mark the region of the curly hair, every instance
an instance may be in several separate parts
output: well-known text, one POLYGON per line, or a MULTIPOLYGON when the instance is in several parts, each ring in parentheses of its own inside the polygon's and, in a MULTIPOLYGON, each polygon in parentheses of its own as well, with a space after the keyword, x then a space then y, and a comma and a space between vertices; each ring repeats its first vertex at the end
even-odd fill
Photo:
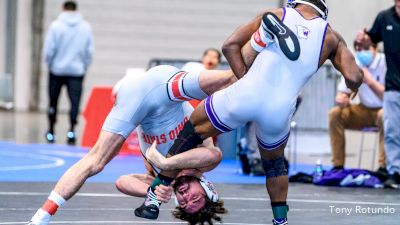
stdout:
POLYGON ((172 213, 175 218, 183 220, 188 222, 188 224, 193 225, 199 224, 203 225, 207 224, 212 225, 214 224, 214 221, 223 223, 222 222, 222 218, 218 215, 216 214, 224 214, 228 212, 226 208, 224 208, 224 203, 221 199, 216 202, 212 202, 208 199, 206 199, 206 203, 205 207, 198 212, 190 214, 190 213, 185 212, 182 208, 176 207, 174 211, 172 213))

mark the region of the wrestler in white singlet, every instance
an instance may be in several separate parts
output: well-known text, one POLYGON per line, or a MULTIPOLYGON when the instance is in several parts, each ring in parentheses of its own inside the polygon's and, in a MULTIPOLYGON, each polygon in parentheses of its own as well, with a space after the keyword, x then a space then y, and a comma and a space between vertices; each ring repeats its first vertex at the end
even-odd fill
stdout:
POLYGON ((127 138, 132 131, 137 127, 140 148, 143 153, 155 141, 157 141, 157 148, 161 154, 165 156, 179 133, 183 128, 184 124, 189 118, 193 110, 192 106, 186 101, 193 99, 204 99, 207 95, 201 90, 199 82, 199 76, 201 71, 186 72, 172 66, 157 66, 142 74, 137 76, 132 76, 124 78, 123 83, 118 91, 115 105, 103 124, 103 130, 113 133, 119 134, 127 138))
POLYGON ((205 109, 208 117, 215 128, 222 132, 226 132, 235 129, 249 121, 254 121, 256 124, 256 132, 258 141, 262 148, 269 150, 275 149, 285 142, 288 138, 290 129, 290 121, 294 111, 297 97, 305 84, 318 69, 324 38, 328 23, 320 17, 309 20, 306 19, 293 8, 284 8, 283 23, 288 27, 297 35, 300 45, 301 52, 299 58, 295 61, 289 60, 275 43, 262 50, 245 76, 237 82, 225 89, 217 92, 205 100, 205 109))

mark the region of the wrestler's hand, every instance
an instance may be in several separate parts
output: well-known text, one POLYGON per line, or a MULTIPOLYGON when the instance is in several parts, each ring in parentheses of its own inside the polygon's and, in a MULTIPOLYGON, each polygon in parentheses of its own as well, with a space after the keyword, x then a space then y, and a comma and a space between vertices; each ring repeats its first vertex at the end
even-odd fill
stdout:
POLYGON ((158 185, 155 190, 155 194, 157 195, 157 199, 161 202, 166 203, 170 200, 172 195, 173 189, 171 186, 159 185, 158 185))
POLYGON ((167 164, 167 160, 156 148, 156 142, 153 142, 153 144, 147 150, 145 155, 148 161, 150 162, 156 167, 162 170, 168 170, 170 169, 168 165, 167 164))

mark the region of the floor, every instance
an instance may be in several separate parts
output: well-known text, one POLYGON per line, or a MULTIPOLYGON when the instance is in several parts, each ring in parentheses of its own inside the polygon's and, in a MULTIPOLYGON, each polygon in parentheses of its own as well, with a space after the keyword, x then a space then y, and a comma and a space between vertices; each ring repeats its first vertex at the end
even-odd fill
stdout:
MULTIPOLYGON (((58 135, 57 144, 51 145, 45 143, 44 136, 46 129, 46 116, 42 113, 22 113, 0 112, 0 224, 25 224, 43 202, 63 172, 84 155, 88 149, 65 145, 64 135, 67 130, 67 116, 63 113, 59 118, 59 125, 55 131, 58 135)), ((288 201, 290 207, 289 218, 290 224, 308 224, 340 225, 357 223, 365 225, 380 224, 395 225, 400 221, 400 194, 399 190, 355 188, 324 187, 307 184, 296 184, 290 183, 288 201)), ((126 155, 116 157, 100 174, 89 179, 76 196, 69 200, 54 217, 51 224, 185 224, 171 217, 172 203, 163 204, 158 221, 143 220, 134 216, 133 209, 141 204, 142 199, 125 196, 117 191, 113 183, 121 174, 145 172, 140 157, 126 155)), ((224 224, 271 224, 272 214, 264 187, 265 177, 247 176, 240 173, 240 164, 235 160, 224 160, 215 170, 207 174, 208 178, 214 182, 229 211, 223 218, 224 224)), ((328 169, 330 155, 328 135, 323 132, 298 132, 296 165, 291 165, 292 173, 298 171, 311 172, 316 159, 322 159, 328 169)), ((357 151, 360 140, 360 134, 356 132, 346 134, 348 138, 348 163, 350 167, 356 166, 358 161, 357 151)), ((371 167, 371 157, 366 153, 363 162, 364 167, 371 167)), ((79 135, 82 131, 82 124, 77 129, 79 135)), ((374 140, 372 135, 368 140, 374 140)))

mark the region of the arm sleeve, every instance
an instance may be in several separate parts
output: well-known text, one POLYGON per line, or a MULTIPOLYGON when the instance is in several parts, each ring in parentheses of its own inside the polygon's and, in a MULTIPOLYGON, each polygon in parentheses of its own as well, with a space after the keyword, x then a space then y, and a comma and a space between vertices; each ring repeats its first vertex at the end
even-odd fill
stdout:
POLYGON ((377 43, 381 42, 382 40, 382 13, 380 13, 376 18, 372 27, 368 32, 368 34, 370 37, 372 42, 377 43))
POLYGON ((95 47, 94 46, 93 36, 92 31, 90 25, 89 26, 89 30, 88 35, 89 35, 88 39, 88 43, 87 43, 85 55, 86 55, 85 60, 85 69, 86 71, 92 61, 92 59, 95 47))

